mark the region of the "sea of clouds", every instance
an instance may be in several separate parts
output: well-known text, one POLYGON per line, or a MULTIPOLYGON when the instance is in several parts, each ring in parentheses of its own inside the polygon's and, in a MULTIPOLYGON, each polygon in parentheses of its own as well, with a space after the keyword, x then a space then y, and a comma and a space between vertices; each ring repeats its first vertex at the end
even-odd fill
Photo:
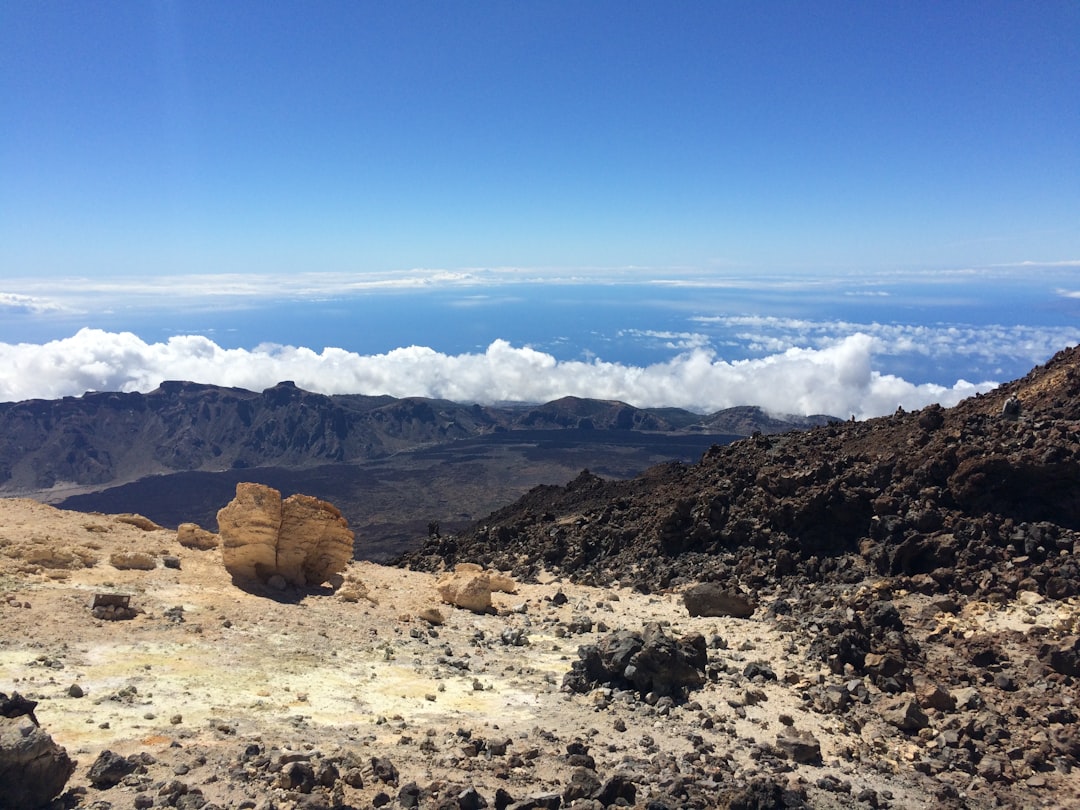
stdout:
MULTIPOLYGON (((704 413, 750 403, 777 413, 866 418, 938 402, 946 406, 1020 375, 1064 347, 1080 342, 1075 312, 1077 262, 1062 263, 932 273, 742 278, 625 268, 576 274, 509 268, 456 270, 422 269, 380 274, 196 275, 77 279, 8 279, 0 296, 0 402, 78 396, 87 391, 150 391, 168 379, 262 390, 287 379, 312 392, 436 397, 462 402, 543 402, 569 395, 625 401, 640 407, 677 406, 704 413), (613 334, 594 324, 591 332, 538 344, 521 339, 517 323, 489 321, 486 337, 446 351, 415 344, 377 353, 274 343, 231 349, 202 334, 177 334, 154 343, 146 327, 158 314, 182 321, 192 313, 249 311, 268 319, 282 301, 297 309, 325 302, 352 314, 354 304, 379 306, 381 292, 414 293, 429 304, 424 316, 452 333, 466 303, 490 302, 491 293, 513 293, 523 301, 544 301, 551 290, 572 301, 614 300, 635 305, 615 312, 622 321, 667 325, 659 329, 616 327, 613 334), (647 351, 609 359, 620 343, 647 351), (38 333, 38 342, 8 342, 38 333)), ((200 317, 207 335, 234 319, 200 317)), ((334 338, 297 336, 297 343, 330 344, 334 338)), ((440 339, 422 331, 406 339, 432 344, 440 339)), ((553 322, 564 315, 553 305, 553 322)))
POLYGON ((995 383, 958 381, 954 385, 918 384, 875 370, 873 360, 880 341, 859 331, 817 348, 788 347, 762 358, 723 361, 708 346, 692 345, 664 362, 641 366, 595 360, 561 360, 545 352, 495 339, 483 353, 446 354, 425 346, 408 346, 372 356, 329 347, 319 352, 299 346, 263 345, 250 349, 221 347, 206 336, 185 335, 150 344, 133 333, 83 329, 71 337, 39 344, 0 342, 0 402, 77 396, 89 391, 151 391, 164 380, 186 380, 260 391, 286 379, 307 390, 328 394, 356 393, 443 398, 460 402, 545 402, 567 395, 624 401, 639 407, 677 406, 704 413, 750 403, 781 414, 827 414, 843 418, 864 418, 891 413, 899 406, 912 410, 936 402, 947 406, 993 387, 995 383))

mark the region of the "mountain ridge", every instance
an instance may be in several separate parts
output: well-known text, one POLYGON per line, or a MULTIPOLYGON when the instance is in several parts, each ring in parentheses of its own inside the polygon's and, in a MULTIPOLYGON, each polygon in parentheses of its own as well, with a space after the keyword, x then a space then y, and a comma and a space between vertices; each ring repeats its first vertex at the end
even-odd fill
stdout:
POLYGON ((326 395, 309 392, 286 380, 261 392, 182 381, 166 381, 150 393, 91 392, 79 397, 0 404, 0 495, 39 495, 53 488, 72 486, 87 490, 134 481, 150 475, 183 471, 217 471, 271 466, 298 467, 384 458, 395 453, 503 431, 523 430, 629 430, 668 433, 748 433, 827 421, 829 417, 795 417, 788 423, 759 411, 748 418, 746 409, 733 409, 730 422, 736 429, 724 430, 725 411, 703 416, 686 411, 639 409, 625 403, 568 397, 538 405, 486 406, 423 398, 398 398, 382 395, 326 395))

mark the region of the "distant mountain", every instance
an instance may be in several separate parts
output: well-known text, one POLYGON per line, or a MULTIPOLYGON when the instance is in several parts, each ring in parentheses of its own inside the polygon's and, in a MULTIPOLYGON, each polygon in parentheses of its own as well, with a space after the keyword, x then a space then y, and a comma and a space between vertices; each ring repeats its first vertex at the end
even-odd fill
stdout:
POLYGON ((666 434, 730 434, 771 433, 827 422, 829 417, 777 419, 756 408, 739 408, 704 416, 676 409, 644 410, 623 403, 568 397, 541 405, 483 406, 430 399, 356 395, 328 396, 305 391, 287 381, 261 392, 171 380, 150 393, 89 393, 81 397, 0 404, 0 495, 50 494, 54 500, 65 493, 88 492, 157 475, 179 472, 219 472, 271 467, 299 469, 330 464, 384 459, 398 453, 506 432, 523 430, 632 431, 666 434))

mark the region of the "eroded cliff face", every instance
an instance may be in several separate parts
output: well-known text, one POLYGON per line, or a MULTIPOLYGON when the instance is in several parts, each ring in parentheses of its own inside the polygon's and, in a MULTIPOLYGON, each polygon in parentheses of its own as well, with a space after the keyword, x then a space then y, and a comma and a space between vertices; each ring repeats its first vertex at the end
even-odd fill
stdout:
POLYGON ((261 484, 239 483, 233 500, 219 511, 218 520, 224 566, 235 579, 267 582, 279 575, 286 583, 302 587, 322 584, 343 571, 352 558, 354 535, 339 511, 331 504, 307 495, 295 495, 283 500, 279 491, 261 484))

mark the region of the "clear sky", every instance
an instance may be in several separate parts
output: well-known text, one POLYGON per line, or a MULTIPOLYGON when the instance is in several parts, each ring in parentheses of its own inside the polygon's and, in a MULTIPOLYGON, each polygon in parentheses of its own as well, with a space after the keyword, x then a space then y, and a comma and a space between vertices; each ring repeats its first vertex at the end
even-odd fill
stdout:
POLYGON ((963 266, 1080 259, 1080 4, 1074 0, 1029 2, 477 2, 16 2, 0 5, 0 272, 7 276, 261 272, 384 272, 416 268, 535 267, 672 267, 690 270, 801 271, 963 266))
POLYGON ((87 390, 150 390, 165 378, 262 388, 288 378, 317 391, 439 396, 465 400, 552 399, 569 393, 704 410, 758 403, 777 411, 868 415, 958 398, 1022 374, 1080 336, 1080 4, 1077 0, 656 2, 634 0, 197 2, 0 0, 0 400, 77 395, 87 390))

